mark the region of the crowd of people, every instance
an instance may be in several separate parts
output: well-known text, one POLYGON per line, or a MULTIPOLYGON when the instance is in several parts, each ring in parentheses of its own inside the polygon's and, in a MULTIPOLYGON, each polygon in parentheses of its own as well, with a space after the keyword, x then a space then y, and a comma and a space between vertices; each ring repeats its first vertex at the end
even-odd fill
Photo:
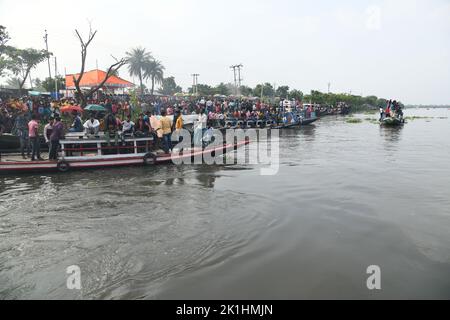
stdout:
POLYGON ((382 121, 387 118, 396 118, 400 120, 404 120, 403 119, 404 114, 401 105, 395 100, 389 100, 386 105, 386 109, 385 109, 381 107, 380 110, 380 121, 382 121))
MULTIPOLYGON (((0 134, 9 133, 19 137, 21 154, 24 159, 31 158, 32 161, 42 160, 40 152, 40 135, 44 138, 49 150, 49 159, 56 160, 59 141, 64 138, 66 133, 82 133, 95 136, 102 132, 108 137, 124 137, 128 135, 139 136, 146 136, 153 135, 156 141, 160 141, 163 149, 168 153, 173 148, 172 141, 172 134, 184 128, 183 115, 194 115, 198 116, 193 129, 195 143, 201 143, 203 135, 209 128, 223 124, 227 119, 244 120, 267 120, 282 121, 282 114, 303 108, 299 101, 291 101, 285 100, 276 105, 262 102, 258 100, 227 98, 210 98, 150 97, 143 97, 135 101, 128 95, 104 95, 99 99, 89 100, 88 104, 103 105, 105 112, 82 112, 76 111, 62 112, 66 107, 77 106, 79 102, 73 98, 62 99, 57 101, 45 96, 32 97, 28 96, 20 98, 0 97, 0 134)), ((312 106, 304 111, 309 114, 314 111, 312 106)))

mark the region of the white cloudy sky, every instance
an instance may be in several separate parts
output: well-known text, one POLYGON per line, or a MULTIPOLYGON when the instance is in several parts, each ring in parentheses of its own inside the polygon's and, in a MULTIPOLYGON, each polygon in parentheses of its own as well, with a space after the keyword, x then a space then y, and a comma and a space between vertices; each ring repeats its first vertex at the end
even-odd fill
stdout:
MULTIPOLYGON (((99 31, 88 55, 88 68, 95 69, 97 60, 100 68, 104 68, 112 62, 111 54, 119 57, 132 47, 143 46, 166 65, 166 74, 175 76, 177 81, 186 89, 192 82, 190 74, 200 73, 199 82, 214 85, 220 82, 233 82, 233 74, 228 66, 240 63, 244 64, 243 76, 244 84, 252 86, 264 82, 286 85, 307 92, 312 89, 327 91, 327 83, 331 82, 331 91, 397 98, 406 103, 433 104, 450 104, 450 0, 345 0, 341 1, 321 0, 147 0, 120 0, 34 1, 0 0, 0 24, 6 26, 12 38, 11 44, 21 47, 43 48, 44 29, 48 29, 50 50, 58 57, 59 74, 72 73, 79 71, 79 45, 73 29, 88 33, 88 20, 99 31)), ((32 76, 45 77, 48 72, 46 64, 41 64, 32 76)), ((123 69, 120 75, 129 78, 123 69)))

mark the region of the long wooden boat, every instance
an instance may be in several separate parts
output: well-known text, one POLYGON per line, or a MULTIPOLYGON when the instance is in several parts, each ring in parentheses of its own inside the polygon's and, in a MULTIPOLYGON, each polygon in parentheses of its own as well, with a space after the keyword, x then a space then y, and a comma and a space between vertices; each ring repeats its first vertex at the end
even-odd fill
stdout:
POLYGON ((242 146, 249 144, 249 141, 243 141, 232 144, 225 144, 218 146, 213 146, 202 148, 193 148, 185 149, 181 152, 172 154, 167 154, 158 150, 154 145, 153 137, 129 137, 116 141, 110 140, 105 137, 87 138, 80 138, 72 137, 61 141, 61 151, 58 156, 58 160, 33 161, 27 160, 23 160, 19 157, 3 156, 0 159, 0 174, 12 174, 32 172, 66 172, 79 169, 93 169, 97 168, 142 165, 154 165, 172 162, 176 160, 186 160, 208 154, 223 153, 231 152, 242 146))

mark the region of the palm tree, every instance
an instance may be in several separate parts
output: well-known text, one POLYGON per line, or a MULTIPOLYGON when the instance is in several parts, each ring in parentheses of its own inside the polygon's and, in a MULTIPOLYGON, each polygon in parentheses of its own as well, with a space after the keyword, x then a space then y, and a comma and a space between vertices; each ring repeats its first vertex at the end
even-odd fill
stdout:
POLYGON ((128 65, 128 71, 131 76, 137 76, 140 82, 141 94, 143 94, 144 90, 143 82, 145 66, 150 63, 153 59, 151 53, 147 52, 145 48, 138 47, 131 50, 132 51, 126 53, 127 57, 126 57, 128 65))
POLYGON ((152 60, 148 63, 147 63, 144 69, 144 75, 143 73, 144 78, 150 78, 152 83, 151 90, 151 94, 153 97, 155 84, 161 84, 164 78, 164 72, 165 68, 160 61, 156 60, 152 60))
POLYGON ((6 82, 6 87, 12 89, 20 89, 21 79, 20 79, 16 77, 10 77, 6 82))

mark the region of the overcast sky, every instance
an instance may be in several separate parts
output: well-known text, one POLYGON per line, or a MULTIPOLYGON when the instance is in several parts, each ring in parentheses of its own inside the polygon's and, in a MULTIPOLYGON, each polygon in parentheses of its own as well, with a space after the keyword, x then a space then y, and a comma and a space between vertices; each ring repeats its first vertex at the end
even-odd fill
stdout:
MULTIPOLYGON (((191 73, 200 73, 199 82, 212 85, 233 81, 233 74, 229 67, 233 64, 243 63, 243 84, 251 86, 264 82, 285 85, 308 92, 312 89, 327 91, 327 83, 331 82, 331 91, 395 98, 409 104, 450 104, 450 0, 350 0, 344 1, 318 0, 314 1, 288 0, 149 0, 145 1, 125 0, 30 1, 0 0, 0 24, 5 25, 12 39, 11 44, 20 47, 44 48, 43 31, 48 29, 50 50, 58 59, 59 74, 79 72, 79 44, 74 32, 75 27, 87 35, 89 20, 98 33, 89 50, 87 69, 95 69, 97 60, 99 68, 106 68, 112 61, 111 54, 119 58, 132 47, 143 46, 166 66, 166 76, 173 75, 185 91, 192 82, 191 73)), ((43 78, 49 74, 47 65, 43 64, 31 73, 33 77, 43 78)), ((119 75, 130 80, 126 70, 122 69, 119 75)))

